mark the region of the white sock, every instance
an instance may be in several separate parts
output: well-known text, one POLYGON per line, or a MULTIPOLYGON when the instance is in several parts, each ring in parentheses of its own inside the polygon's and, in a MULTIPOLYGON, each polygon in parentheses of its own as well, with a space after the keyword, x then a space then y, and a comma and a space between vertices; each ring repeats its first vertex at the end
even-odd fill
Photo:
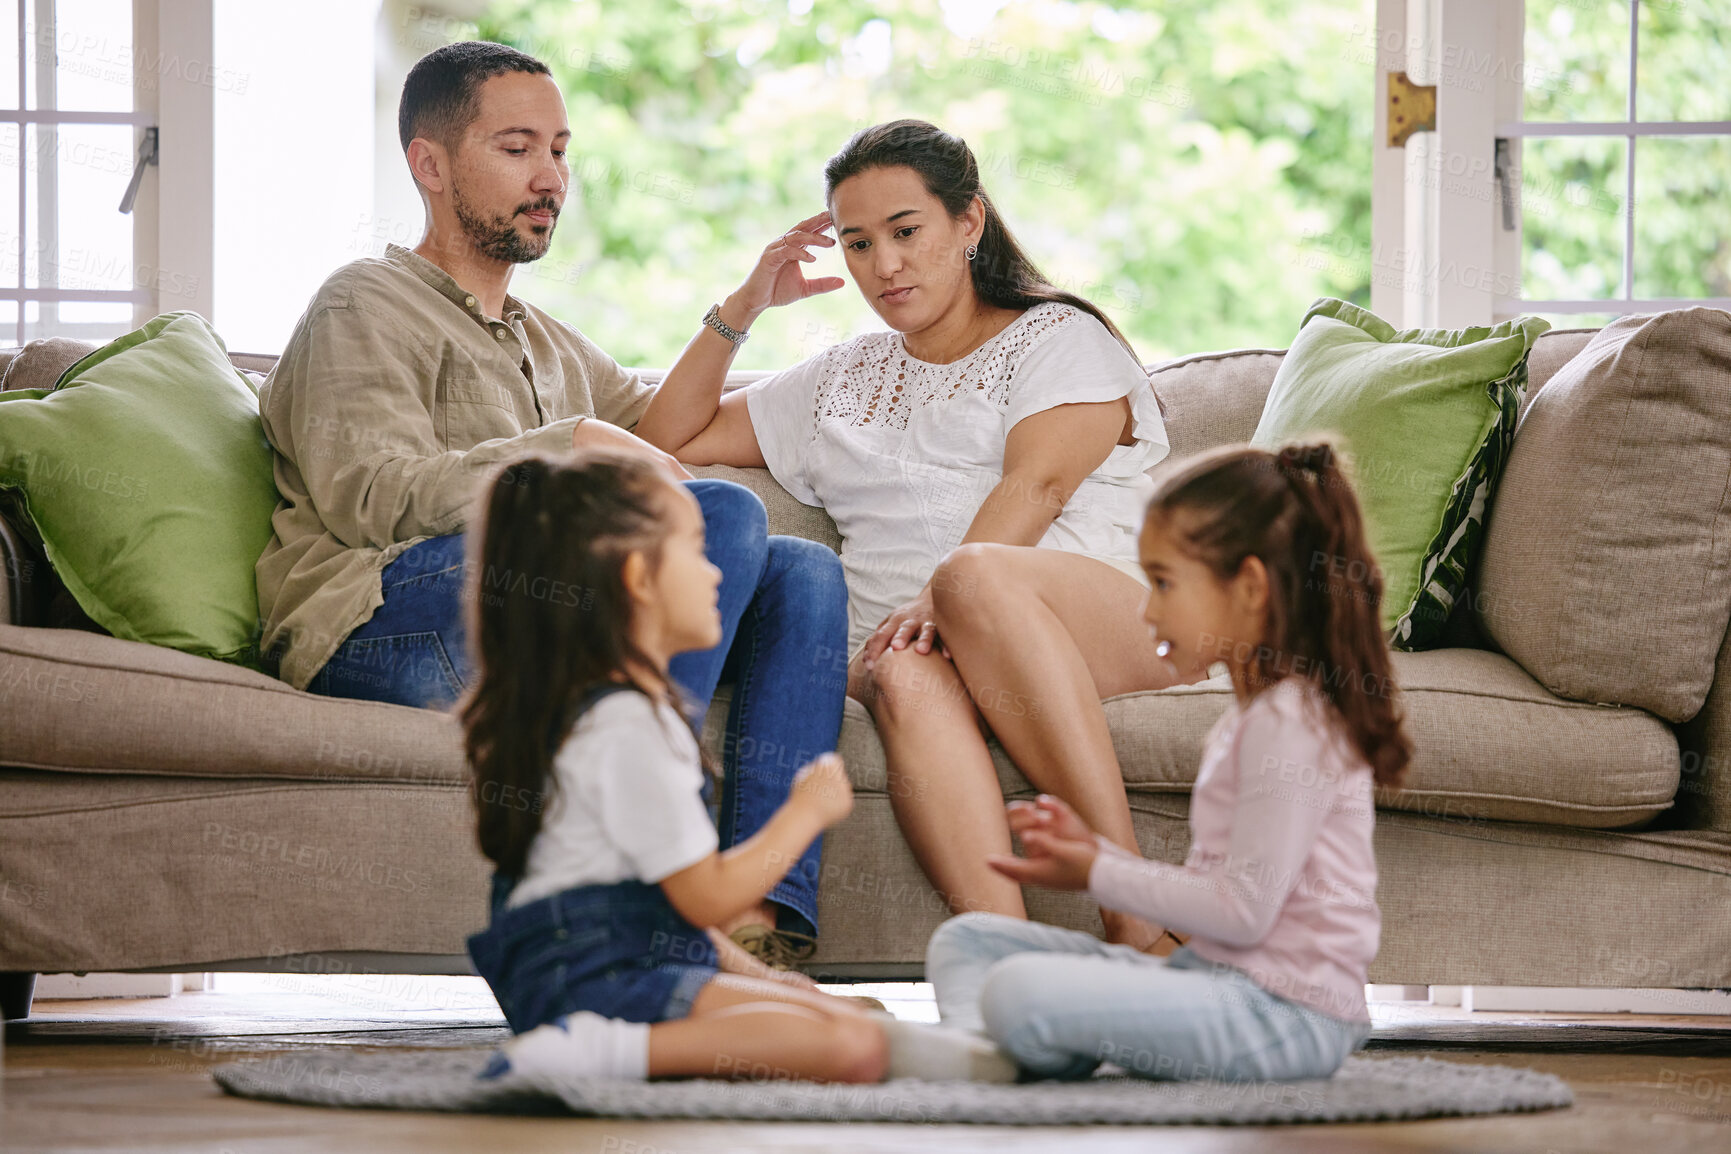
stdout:
POLYGON ((952 1027, 901 1021, 886 1013, 871 1013, 871 1017, 880 1023, 885 1032, 889 1050, 886 1078, 912 1078, 935 1081, 1015 1082, 1019 1073, 1016 1064, 1001 1052, 990 1038, 976 1031, 952 1027))
POLYGON ((510 1073, 534 1082, 579 1079, 618 1080, 643 1080, 647 1079, 649 1024, 610 1019, 582 1010, 517 1035, 505 1043, 481 1076, 492 1079, 510 1073))

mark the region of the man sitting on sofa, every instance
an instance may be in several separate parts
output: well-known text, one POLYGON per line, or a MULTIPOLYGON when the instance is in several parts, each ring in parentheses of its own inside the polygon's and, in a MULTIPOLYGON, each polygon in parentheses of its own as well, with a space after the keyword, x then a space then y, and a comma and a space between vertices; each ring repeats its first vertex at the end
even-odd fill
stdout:
MULTIPOLYGON (((470 669, 464 641, 464 522, 482 481, 498 464, 525 452, 605 445, 654 459, 687 483, 705 513, 709 559, 722 570, 723 641, 715 650, 676 657, 670 672, 701 710, 724 675, 737 684, 727 736, 719 830, 723 846, 753 834, 785 798, 794 773, 807 759, 835 748, 846 687, 832 657, 846 650, 846 593, 839 560, 822 544, 766 534, 766 510, 750 490, 724 480, 693 480, 675 460, 627 431, 656 405, 656 392, 569 325, 506 293, 515 266, 545 255, 567 191, 569 131, 562 94, 544 63, 504 45, 469 41, 440 48, 419 61, 406 79, 399 110, 400 139, 427 213, 424 237, 412 252, 397 246, 337 269, 317 291, 260 394, 263 429, 276 451, 275 478, 283 499, 273 518, 274 537, 256 566, 265 644, 287 683, 316 693, 431 708, 448 708, 462 692, 470 669)), ((734 938, 771 965, 785 966, 813 947, 818 845, 733 933, 734 938)), ((580 590, 536 589, 533 574, 482 574, 481 595, 515 593, 564 600, 581 612, 580 590)))

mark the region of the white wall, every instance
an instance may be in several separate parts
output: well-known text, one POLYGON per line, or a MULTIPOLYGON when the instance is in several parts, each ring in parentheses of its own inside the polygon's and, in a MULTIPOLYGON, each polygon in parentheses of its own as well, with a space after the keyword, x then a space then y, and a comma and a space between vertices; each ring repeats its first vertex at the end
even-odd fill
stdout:
POLYGON ((315 289, 335 268, 367 252, 373 211, 375 143, 375 40, 380 0, 302 0, 291 8, 248 0, 214 0, 215 64, 238 73, 236 83, 215 91, 215 238, 213 323, 232 351, 279 352, 315 289))

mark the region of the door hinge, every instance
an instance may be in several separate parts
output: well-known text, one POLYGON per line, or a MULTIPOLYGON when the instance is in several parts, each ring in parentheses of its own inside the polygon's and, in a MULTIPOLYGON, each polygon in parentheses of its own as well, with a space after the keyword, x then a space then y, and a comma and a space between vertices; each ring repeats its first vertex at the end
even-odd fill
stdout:
POLYGON ((1414 85, 1407 74, 1403 71, 1388 73, 1387 114, 1388 148, 1402 148, 1409 137, 1418 131, 1434 131, 1436 127, 1437 87, 1414 85))

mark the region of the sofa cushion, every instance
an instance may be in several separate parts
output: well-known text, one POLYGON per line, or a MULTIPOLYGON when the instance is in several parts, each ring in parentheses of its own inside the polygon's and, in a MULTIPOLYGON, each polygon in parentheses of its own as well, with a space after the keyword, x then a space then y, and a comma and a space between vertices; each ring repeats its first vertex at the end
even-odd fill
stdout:
POLYGON ((1655 315, 1622 317, 1605 328, 1536 395, 1519 428, 1501 494, 1490 516, 1478 606, 1491 639, 1552 692, 1566 698, 1639 706, 1677 723, 1693 716, 1705 701, 1731 608, 1731 313, 1693 307, 1655 315))
POLYGON ((0 765, 50 770, 153 775, 456 784, 468 780, 457 723, 448 715, 398 706, 324 698, 298 691, 261 673, 155 646, 75 631, 0 625, 0 765))
MULTIPOLYGON (((1669 726, 1641 710, 1604 708, 1555 698, 1506 657, 1480 650, 1444 649, 1417 653, 1396 652, 1392 658, 1417 749, 1402 791, 1377 797, 1380 807, 1466 821, 1527 821, 1592 828, 1615 828, 1644 822, 1669 807, 1679 781, 1677 742, 1669 726)), ((1232 702, 1231 684, 1223 678, 1189 686, 1118 696, 1105 702, 1116 751, 1131 796, 1188 792, 1194 783, 1207 731, 1232 702)), ((854 784, 861 791, 882 792, 889 788, 882 747, 863 706, 849 699, 839 746, 854 784)), ((994 742, 991 747, 1006 797, 1030 796, 1034 790, 994 742)))
POLYGON ((820 542, 839 552, 841 547, 841 538, 829 514, 821 508, 806 505, 796 499, 777 483, 770 472, 763 468, 738 468, 724 465, 692 466, 689 470, 695 477, 733 481, 750 489, 763 500, 768 514, 768 533, 801 537, 820 542))
POLYGON ((1254 433, 1271 387, 1285 355, 1284 350, 1249 349, 1196 355, 1150 367, 1150 382, 1163 406, 1170 452, 1151 472, 1157 476, 1162 467, 1220 445, 1247 442, 1254 433))
MULTIPOLYGON (((1471 820, 1531 821, 1596 828, 1615 828, 1647 820, 1670 806, 1680 779, 1675 733, 1657 718, 1636 709, 1611 709, 1557 698, 1506 657, 1477 649, 1442 649, 1416 653, 1396 652, 1391 655, 1416 751, 1402 791, 1377 799, 1384 808, 1471 820)), ((1222 680, 1114 699, 1107 704, 1117 750, 1130 788, 1154 791, 1188 790, 1193 782, 1207 729, 1230 702, 1230 683, 1222 680)))
POLYGON ((0 391, 0 485, 19 492, 48 559, 81 609, 110 634, 228 660, 251 660, 259 625, 253 566, 269 538, 278 497, 271 474, 271 451, 260 429, 255 388, 226 358, 219 339, 202 317, 185 312, 164 314, 68 367, 55 388, 0 391))
POLYGON ((1539 318, 1523 318, 1484 328, 1398 330, 1376 315, 1344 301, 1324 297, 1309 309, 1273 385, 1251 443, 1271 451, 1289 440, 1331 436, 1348 455, 1370 542, 1383 576, 1382 618, 1396 648, 1417 650, 1436 646, 1461 591, 1481 538, 1483 515, 1512 442, 1532 344, 1549 326, 1539 318))
MULTIPOLYGON (((260 673, 156 647, 77 631, 0 627, 0 765, 45 770, 213 778, 459 784, 468 780, 458 724, 445 713, 308 695, 260 673)), ((1677 788, 1679 757, 1671 728, 1640 710, 1607 708, 1554 698, 1507 658, 1481 650, 1441 650, 1393 656, 1417 748, 1406 791, 1381 801, 1390 808, 1471 819, 1522 820, 1607 829, 1639 822, 1666 808, 1677 788)), ((1232 699, 1227 681, 1119 696, 1105 703, 1117 753, 1132 794, 1182 793, 1193 785, 1204 736, 1232 699)), ((864 707, 849 699, 839 745, 857 789, 881 793, 889 788, 882 747, 864 707)), ((1025 795, 1032 789, 994 743, 993 750, 1006 796, 1025 795)), ((705 727, 706 744, 717 749, 730 698, 725 686, 713 702, 705 727)))

